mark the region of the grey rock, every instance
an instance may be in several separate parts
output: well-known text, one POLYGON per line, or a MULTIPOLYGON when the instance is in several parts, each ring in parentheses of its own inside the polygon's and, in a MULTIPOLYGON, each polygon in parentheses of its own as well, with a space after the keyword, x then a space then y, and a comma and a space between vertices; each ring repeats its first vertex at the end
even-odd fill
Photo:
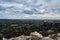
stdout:
POLYGON ((49 37, 44 37, 40 40, 55 40, 49 37))
POLYGON ((60 40, 60 33, 56 33, 58 34, 53 34, 47 36, 55 40, 60 40))

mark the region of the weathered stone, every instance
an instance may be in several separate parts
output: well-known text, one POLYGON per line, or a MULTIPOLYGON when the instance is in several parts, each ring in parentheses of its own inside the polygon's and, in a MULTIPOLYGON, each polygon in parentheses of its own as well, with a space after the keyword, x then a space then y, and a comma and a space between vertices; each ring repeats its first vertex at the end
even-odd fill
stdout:
POLYGON ((5 38, 3 38, 3 40, 8 40, 5 38))
POLYGON ((33 36, 18 36, 20 37, 9 38, 11 39, 5 39, 4 37, 4 40, 31 40, 31 37, 33 36))
POLYGON ((32 36, 31 39, 32 40, 39 40, 42 39, 36 36, 32 36))
POLYGON ((40 34, 37 32, 33 32, 29 35, 31 36, 23 36, 25 35, 21 36, 8 39, 4 38, 2 39, 4 40, 60 40, 60 33, 54 34, 52 34, 46 37, 44 37, 40 34))
POLYGON ((58 34, 54 34, 47 36, 55 40, 60 40, 60 33, 56 33, 58 34))
POLYGON ((49 37, 44 37, 40 40, 55 40, 49 37))
POLYGON ((60 37, 60 33, 56 33, 58 34, 56 35, 60 37))
POLYGON ((42 38, 43 36, 43 35, 37 32, 33 32, 29 35, 33 36, 37 36, 38 38, 42 38))

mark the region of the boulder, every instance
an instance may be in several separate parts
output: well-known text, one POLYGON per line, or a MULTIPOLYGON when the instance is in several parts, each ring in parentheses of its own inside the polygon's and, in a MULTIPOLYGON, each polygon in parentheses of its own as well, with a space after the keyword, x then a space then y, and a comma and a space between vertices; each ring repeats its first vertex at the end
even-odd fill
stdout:
POLYGON ((55 40, 60 40, 60 33, 56 33, 58 34, 53 34, 47 36, 55 40))
POLYGON ((31 36, 18 36, 20 37, 16 37, 8 39, 9 40, 31 40, 31 36))
POLYGON ((56 33, 58 34, 56 35, 60 37, 60 33, 56 33))
POLYGON ((43 35, 35 31, 36 32, 31 32, 30 34, 31 36, 35 36, 39 38, 43 38, 43 35))
POLYGON ((7 40, 9 39, 3 38, 3 40, 7 40))
POLYGON ((44 37, 40 40, 55 40, 49 37, 44 37))

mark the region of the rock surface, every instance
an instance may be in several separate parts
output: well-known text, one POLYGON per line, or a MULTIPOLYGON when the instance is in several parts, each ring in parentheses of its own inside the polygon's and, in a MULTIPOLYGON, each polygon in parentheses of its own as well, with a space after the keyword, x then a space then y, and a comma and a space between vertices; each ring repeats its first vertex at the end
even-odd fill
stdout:
POLYGON ((31 36, 37 36, 39 38, 43 38, 43 35, 35 31, 35 32, 30 33, 31 36))
POLYGON ((49 35, 47 36, 55 40, 60 40, 60 33, 58 33, 56 34, 49 35))
POLYGON ((44 37, 40 40, 55 40, 49 37, 44 37))
POLYGON ((31 36, 21 36, 13 38, 8 39, 4 38, 2 39, 5 40, 60 40, 60 33, 48 35, 47 37, 43 37, 41 33, 40 35, 38 32, 33 32, 29 35, 31 36))

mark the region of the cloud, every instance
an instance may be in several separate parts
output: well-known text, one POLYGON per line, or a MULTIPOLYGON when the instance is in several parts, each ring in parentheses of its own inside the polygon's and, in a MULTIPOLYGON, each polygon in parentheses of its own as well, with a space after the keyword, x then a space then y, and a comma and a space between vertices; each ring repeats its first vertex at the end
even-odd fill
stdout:
POLYGON ((60 18, 60 15, 59 14, 55 14, 51 13, 50 14, 46 14, 42 15, 38 14, 36 15, 37 14, 33 14, 31 15, 27 14, 15 15, 8 15, 10 14, 4 15, 4 18, 10 19, 39 19, 43 18, 41 19, 46 18, 60 18), (8 17, 9 18, 7 18, 7 17, 8 17))
POLYGON ((1 18, 12 19, 34 19, 47 18, 60 18, 60 0, 0 0, 0 20, 1 18))

